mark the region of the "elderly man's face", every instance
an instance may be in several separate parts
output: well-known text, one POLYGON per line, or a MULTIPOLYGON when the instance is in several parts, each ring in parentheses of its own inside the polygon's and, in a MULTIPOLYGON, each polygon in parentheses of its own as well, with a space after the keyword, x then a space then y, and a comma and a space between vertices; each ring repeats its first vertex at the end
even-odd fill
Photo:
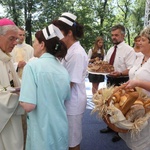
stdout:
POLYGON ((0 35, 0 48, 3 52, 8 53, 10 53, 14 47, 17 43, 18 33, 17 31, 7 31, 5 35, 0 35))

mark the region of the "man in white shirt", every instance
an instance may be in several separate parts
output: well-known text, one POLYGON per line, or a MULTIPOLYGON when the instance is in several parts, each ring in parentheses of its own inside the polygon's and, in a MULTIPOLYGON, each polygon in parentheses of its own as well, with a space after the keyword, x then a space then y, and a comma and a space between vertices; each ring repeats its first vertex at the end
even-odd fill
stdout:
MULTIPOLYGON (((119 86, 120 84, 125 82, 129 80, 128 74, 129 70, 133 65, 136 58, 136 55, 134 49, 127 44, 126 44, 124 40, 125 34, 125 27, 121 25, 116 25, 112 27, 111 31, 111 35, 112 41, 114 45, 114 46, 109 49, 104 59, 106 61, 107 61, 114 66, 114 72, 111 72, 107 77, 107 81, 108 85, 112 85, 119 86), (116 47, 116 51, 113 62, 112 61, 112 55, 115 50, 115 46, 116 47)), ((111 129, 107 127, 108 128, 100 130, 101 133, 107 133, 112 131, 111 129)), ((111 141, 115 142, 119 140, 121 138, 117 135, 111 139, 113 140, 111 141)))
POLYGON ((33 47, 28 44, 27 44, 23 41, 25 41, 25 30, 23 28, 19 27, 18 38, 17 42, 18 42, 16 46, 14 48, 11 54, 12 56, 15 68, 18 73, 19 78, 23 77, 22 76, 23 67, 24 67, 29 60, 29 59, 33 57, 34 50, 33 47))

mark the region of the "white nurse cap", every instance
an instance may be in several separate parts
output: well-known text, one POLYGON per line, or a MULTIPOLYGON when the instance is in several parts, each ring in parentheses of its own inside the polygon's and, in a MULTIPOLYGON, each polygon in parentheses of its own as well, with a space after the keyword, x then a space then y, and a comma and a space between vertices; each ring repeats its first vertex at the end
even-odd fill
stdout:
POLYGON ((75 17, 75 15, 68 12, 63 13, 61 16, 60 16, 58 20, 60 20, 65 23, 71 26, 72 26, 75 21, 77 17, 76 15, 75 17))
POLYGON ((59 28, 52 24, 50 24, 50 25, 42 30, 44 36, 46 40, 48 40, 54 37, 58 37, 60 40, 65 37, 63 35, 59 28))

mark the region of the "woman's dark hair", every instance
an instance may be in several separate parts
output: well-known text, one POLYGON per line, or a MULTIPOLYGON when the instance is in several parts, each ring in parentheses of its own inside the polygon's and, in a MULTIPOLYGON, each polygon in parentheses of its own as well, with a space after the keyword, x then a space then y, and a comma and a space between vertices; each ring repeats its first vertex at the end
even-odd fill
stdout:
POLYGON ((137 35, 134 39, 134 41, 142 37, 139 35, 137 35))
POLYGON ((67 48, 64 42, 58 39, 60 38, 56 37, 55 37, 48 40, 46 40, 44 36, 42 31, 40 30, 41 31, 37 31, 35 35, 35 36, 39 42, 39 43, 43 42, 45 43, 46 51, 56 57, 60 59, 64 58, 66 56, 67 52, 67 48))
POLYGON ((59 28, 60 30, 64 32, 64 35, 66 35, 70 32, 68 31, 71 30, 75 39, 77 40, 83 37, 84 35, 84 30, 83 32, 84 28, 83 25, 79 24, 78 22, 74 22, 72 26, 69 25, 59 20, 55 20, 51 23, 53 24, 59 28))
POLYGON ((142 36, 138 35, 135 37, 134 38, 133 48, 135 45, 135 43, 137 39, 142 38, 140 37, 142 36))

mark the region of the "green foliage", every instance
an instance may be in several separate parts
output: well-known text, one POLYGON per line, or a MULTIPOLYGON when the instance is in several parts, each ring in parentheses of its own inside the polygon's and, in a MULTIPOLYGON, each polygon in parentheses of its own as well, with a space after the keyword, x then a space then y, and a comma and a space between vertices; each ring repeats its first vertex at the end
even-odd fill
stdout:
POLYGON ((133 44, 133 40, 136 35, 142 30, 144 24, 145 2, 147 0, 87 0, 41 0, 0 0, 0 4, 6 9, 6 17, 12 18, 18 26, 24 26, 27 31, 27 42, 30 43, 31 41, 31 32, 33 36, 35 32, 43 28, 52 22, 52 20, 56 19, 64 12, 71 12, 77 15, 77 21, 84 25, 84 38, 82 38, 80 42, 87 51, 92 47, 95 40, 97 36, 103 36, 105 43, 105 48, 107 51, 112 44, 111 39, 110 30, 113 25, 118 24, 122 24, 126 27, 127 31, 126 41, 131 45, 133 44))
POLYGON ((5 17, 12 18, 13 18, 13 19, 17 26, 18 25, 19 25, 23 23, 23 18, 21 17, 22 13, 22 6, 23 8, 22 0, 1 0, 0 3, 0 4, 6 8, 7 13, 5 17))

